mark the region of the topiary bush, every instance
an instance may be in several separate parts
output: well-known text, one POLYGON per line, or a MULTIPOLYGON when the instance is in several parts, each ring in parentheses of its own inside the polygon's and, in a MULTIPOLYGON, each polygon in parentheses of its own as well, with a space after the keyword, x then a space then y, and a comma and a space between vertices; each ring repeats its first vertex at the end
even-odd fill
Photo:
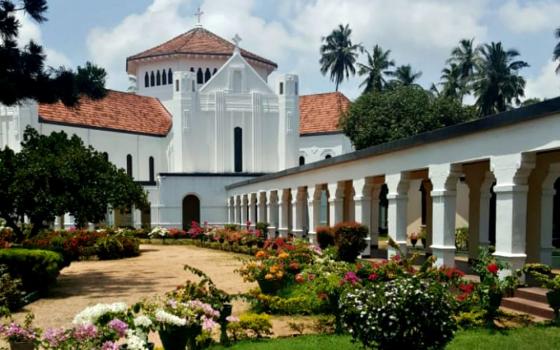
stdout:
POLYGON ((60 271, 64 266, 64 260, 61 254, 51 251, 35 249, 13 248, 9 249, 0 249, 0 264, 5 264, 8 268, 10 275, 16 278, 21 278, 24 290, 29 292, 36 291, 44 291, 56 281, 60 271))
POLYGON ((342 318, 353 338, 362 343, 365 348, 374 349, 443 349, 452 339, 457 326, 453 317, 452 297, 448 290, 438 282, 430 280, 423 280, 414 276, 376 284, 351 291, 341 297, 342 318))
POLYGON ((367 246, 366 238, 368 234, 368 228, 360 223, 354 222, 340 222, 333 229, 335 242, 338 252, 338 259, 349 262, 355 262, 356 259, 367 246))
POLYGON ((330 227, 326 226, 318 226, 316 229, 317 242, 319 246, 321 249, 325 249, 330 246, 334 246, 335 242, 334 234, 332 229, 330 227))

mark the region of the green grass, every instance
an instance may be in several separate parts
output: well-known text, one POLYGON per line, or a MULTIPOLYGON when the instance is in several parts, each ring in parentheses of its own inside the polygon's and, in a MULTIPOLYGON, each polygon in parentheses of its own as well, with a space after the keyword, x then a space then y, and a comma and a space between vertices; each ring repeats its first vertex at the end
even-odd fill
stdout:
MULTIPOLYGON (((455 338, 446 349, 451 350, 489 350, 500 349, 515 350, 536 349, 543 350, 559 348, 560 340, 560 328, 554 327, 535 326, 531 327, 500 331, 483 329, 477 330, 461 331, 456 334, 455 338)), ((214 350, 230 349, 235 350, 287 350, 291 349, 308 350, 334 349, 339 350, 352 350, 361 348, 358 344, 352 343, 350 336, 320 335, 312 335, 298 337, 269 340, 240 342, 228 348, 217 346, 210 348, 214 350)))

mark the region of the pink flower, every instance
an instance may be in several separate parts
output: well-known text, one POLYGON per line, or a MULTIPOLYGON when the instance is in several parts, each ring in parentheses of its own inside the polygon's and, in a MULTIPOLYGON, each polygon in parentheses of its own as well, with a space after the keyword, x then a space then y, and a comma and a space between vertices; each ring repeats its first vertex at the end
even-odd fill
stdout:
POLYGON ((79 341, 83 341, 92 339, 96 337, 97 335, 97 329, 94 325, 90 324, 84 324, 86 325, 81 325, 74 328, 74 332, 73 334, 75 339, 79 341))
POLYGON ((105 341, 107 342, 103 343, 101 350, 119 350, 119 345, 114 342, 110 341, 105 341))
POLYGON ((126 334, 127 329, 128 331, 128 324, 124 322, 119 319, 112 319, 108 324, 109 327, 116 332, 119 337, 124 337, 126 334))
POLYGON ((351 283, 349 284, 353 285, 357 283, 360 282, 360 278, 357 276, 355 272, 351 271, 348 271, 340 282, 340 285, 342 285, 346 283, 351 283))
POLYGON ((60 344, 67 340, 69 337, 64 328, 48 328, 43 335, 43 341, 47 342, 48 343, 50 347, 52 347, 56 348, 60 346, 60 344))
POLYGON ((241 320, 237 317, 233 316, 229 316, 225 318, 227 319, 226 320, 231 323, 238 322, 241 320))
POLYGON ((368 280, 373 281, 377 279, 378 277, 379 276, 375 273, 373 273, 368 276, 368 280))
POLYGON ((211 331, 217 324, 212 318, 209 318, 205 316, 202 316, 202 328, 207 331, 211 331))

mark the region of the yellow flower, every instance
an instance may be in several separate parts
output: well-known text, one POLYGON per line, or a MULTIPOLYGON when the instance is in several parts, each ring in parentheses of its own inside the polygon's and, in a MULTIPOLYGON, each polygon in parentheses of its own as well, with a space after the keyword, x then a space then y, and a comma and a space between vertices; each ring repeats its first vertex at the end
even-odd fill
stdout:
POLYGON ((266 280, 271 280, 273 279, 273 275, 269 273, 270 274, 266 274, 265 277, 266 280))
POLYGON ((262 251, 258 251, 256 254, 256 258, 263 258, 267 255, 266 254, 265 252, 261 250, 262 251))
POLYGON ((289 257, 289 254, 284 252, 280 253, 278 256, 278 258, 283 259, 285 259, 289 257))
POLYGON ((276 275, 278 279, 281 279, 283 276, 284 275, 282 271, 279 271, 276 275))
POLYGON ((279 267, 276 265, 274 265, 270 267, 270 272, 272 273, 276 273, 278 271, 279 267))

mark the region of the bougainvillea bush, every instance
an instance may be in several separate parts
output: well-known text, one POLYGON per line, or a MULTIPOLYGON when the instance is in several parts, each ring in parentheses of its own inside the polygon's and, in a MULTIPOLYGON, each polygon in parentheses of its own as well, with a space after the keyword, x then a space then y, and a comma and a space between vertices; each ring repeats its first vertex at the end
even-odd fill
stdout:
POLYGON ((452 297, 448 290, 441 284, 435 281, 413 276, 409 278, 398 278, 389 282, 373 284, 367 287, 359 287, 343 295, 340 300, 343 320, 348 330, 354 339, 362 343, 365 348, 376 349, 437 349, 442 348, 451 340, 456 329, 456 324, 453 318, 454 313, 452 297))

